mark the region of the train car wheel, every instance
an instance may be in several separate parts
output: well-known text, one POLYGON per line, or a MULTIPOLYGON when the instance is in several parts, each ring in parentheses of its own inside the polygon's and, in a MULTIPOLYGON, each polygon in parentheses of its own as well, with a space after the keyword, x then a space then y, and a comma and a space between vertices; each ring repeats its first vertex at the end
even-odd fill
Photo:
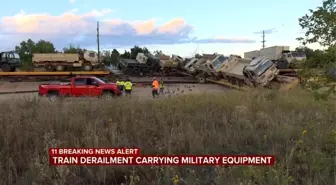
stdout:
POLYGON ((51 72, 55 70, 55 67, 51 64, 46 64, 45 67, 46 71, 51 72))
POLYGON ((65 67, 61 64, 58 64, 56 67, 56 71, 64 71, 65 67))

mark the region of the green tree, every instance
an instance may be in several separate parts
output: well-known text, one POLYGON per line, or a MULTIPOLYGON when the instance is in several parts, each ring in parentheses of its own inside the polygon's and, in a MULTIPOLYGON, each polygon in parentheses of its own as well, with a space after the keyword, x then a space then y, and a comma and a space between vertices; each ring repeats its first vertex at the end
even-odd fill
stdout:
POLYGON ((131 53, 130 52, 125 50, 123 54, 120 55, 120 57, 126 59, 130 59, 131 57, 131 53))
POLYGON ((72 44, 71 43, 68 47, 64 47, 63 50, 64 53, 78 53, 83 52, 83 48, 82 50, 79 46, 76 46, 72 44))
MULTIPOLYGON (((115 65, 115 67, 118 62, 120 56, 119 52, 115 49, 111 50, 113 51, 103 51, 103 63, 107 65, 115 65)), ((124 55, 127 57, 129 57, 129 55, 127 54, 124 55)))
POLYGON ((156 50, 155 52, 154 50, 154 54, 156 57, 160 57, 160 56, 164 55, 162 51, 160 50, 156 50))
POLYGON ((328 47, 336 45, 336 4, 335 0, 324 0, 322 6, 318 6, 316 10, 309 9, 309 15, 307 14, 300 18, 299 19, 299 24, 301 28, 305 30, 305 38, 301 37, 296 39, 300 41, 305 45, 311 43, 318 43, 323 46, 327 46, 328 47))
POLYGON ((111 63, 113 64, 117 64, 118 60, 119 60, 120 54, 116 49, 113 49, 111 53, 111 63))
POLYGON ((39 40, 35 45, 35 51, 33 52, 44 53, 55 53, 56 51, 55 47, 54 46, 51 42, 43 40, 39 40))
POLYGON ((101 54, 101 61, 106 65, 110 65, 111 63, 111 56, 110 58, 111 52, 108 50, 104 50, 100 52, 101 54))
POLYGON ((131 57, 131 59, 136 59, 137 54, 139 53, 143 53, 143 49, 140 47, 136 45, 134 47, 130 49, 131 53, 130 51, 131 57))
POLYGON ((314 50, 306 46, 301 46, 303 47, 297 47, 295 50, 295 51, 302 52, 306 53, 307 57, 311 56, 314 52, 314 50))
POLYGON ((32 39, 28 39, 27 41, 22 41, 19 45, 15 47, 15 51, 18 53, 22 61, 23 67, 24 68, 28 70, 31 70, 32 68, 32 57, 34 53, 53 53, 57 52, 54 46, 51 42, 43 40, 39 40, 36 44, 32 39))
POLYGON ((148 50, 149 49, 145 47, 143 48, 142 49, 143 53, 146 55, 148 55, 152 53, 148 50))

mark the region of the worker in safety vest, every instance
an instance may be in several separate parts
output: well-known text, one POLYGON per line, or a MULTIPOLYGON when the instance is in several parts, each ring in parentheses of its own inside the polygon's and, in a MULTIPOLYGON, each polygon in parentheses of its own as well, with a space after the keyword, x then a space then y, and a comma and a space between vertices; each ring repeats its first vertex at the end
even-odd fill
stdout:
POLYGON ((120 89, 119 89, 122 93, 124 89, 124 85, 125 83, 123 79, 121 79, 120 82, 120 89))
POLYGON ((157 97, 158 95, 159 87, 159 83, 157 79, 156 78, 155 76, 153 79, 152 85, 153 89, 152 90, 152 95, 154 99, 156 95, 157 97))
POLYGON ((122 90, 121 87, 122 89, 121 84, 121 79, 119 77, 118 80, 116 82, 117 87, 120 92, 122 90))
POLYGON ((120 79, 117 79, 116 84, 119 90, 120 86, 120 79))
POLYGON ((159 83, 160 90, 160 94, 164 95, 164 83, 162 77, 159 83))
POLYGON ((130 95, 132 90, 132 87, 133 85, 129 79, 130 78, 127 78, 125 83, 124 84, 125 91, 126 95, 130 95))

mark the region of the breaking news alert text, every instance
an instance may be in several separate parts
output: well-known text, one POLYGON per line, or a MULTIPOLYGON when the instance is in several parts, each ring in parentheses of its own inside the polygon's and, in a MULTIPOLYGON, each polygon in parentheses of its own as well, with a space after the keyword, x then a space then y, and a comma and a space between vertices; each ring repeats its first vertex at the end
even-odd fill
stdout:
POLYGON ((104 155, 123 156, 135 156, 140 155, 140 149, 138 148, 50 148, 49 151, 49 155, 66 155, 64 156, 71 155, 81 155, 85 156, 90 155, 104 155))
POLYGON ((161 166, 170 165, 180 165, 185 166, 198 165, 202 166, 217 165, 222 165, 226 166, 233 165, 244 165, 267 166, 274 165, 275 159, 274 155, 140 155, 140 149, 136 148, 92 148, 88 149, 80 148, 51 148, 49 151, 49 161, 50 165, 140 165, 144 166, 149 165, 157 165, 161 166))

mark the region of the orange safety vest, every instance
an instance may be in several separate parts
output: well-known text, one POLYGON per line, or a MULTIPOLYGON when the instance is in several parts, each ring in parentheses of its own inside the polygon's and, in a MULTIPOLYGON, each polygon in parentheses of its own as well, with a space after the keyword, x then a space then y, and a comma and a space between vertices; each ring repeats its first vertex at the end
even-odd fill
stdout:
POLYGON ((159 82, 156 80, 154 80, 152 84, 153 88, 155 89, 159 89, 159 82))

